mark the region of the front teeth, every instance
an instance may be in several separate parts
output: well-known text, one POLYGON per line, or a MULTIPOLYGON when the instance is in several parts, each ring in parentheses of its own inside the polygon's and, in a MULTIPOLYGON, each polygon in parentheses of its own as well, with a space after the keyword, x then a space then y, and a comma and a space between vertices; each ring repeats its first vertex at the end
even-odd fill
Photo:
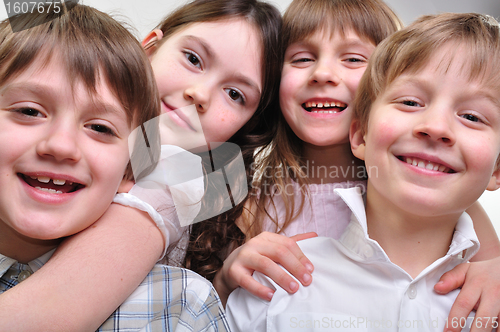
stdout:
POLYGON ((31 177, 38 180, 39 182, 46 183, 50 182, 50 178, 48 177, 41 176, 39 177, 31 177))
MULTIPOLYGON (((48 177, 42 176, 37 176, 39 177, 33 176, 30 177, 33 179, 35 179, 42 183, 49 183, 51 179, 54 185, 56 185, 61 186, 66 184, 66 180, 58 179, 52 179, 48 177)), ((69 183, 70 185, 73 183, 69 183)))
POLYGON ((336 111, 311 111, 311 113, 330 113, 328 114, 339 113, 336 111))
POLYGON ((417 167, 446 173, 449 173, 450 169, 447 167, 443 165, 433 163, 429 161, 419 160, 412 158, 407 157, 405 160, 407 163, 417 167))
POLYGON ((61 191, 57 191, 53 189, 43 188, 39 187, 35 187, 36 189, 50 193, 55 194, 63 194, 63 192, 61 191))
POLYGON ((334 107, 343 108, 347 107, 347 105, 343 103, 339 102, 335 102, 327 103, 329 102, 322 103, 310 102, 306 102, 305 105, 306 108, 321 108, 326 107, 324 108, 330 107, 334 107))

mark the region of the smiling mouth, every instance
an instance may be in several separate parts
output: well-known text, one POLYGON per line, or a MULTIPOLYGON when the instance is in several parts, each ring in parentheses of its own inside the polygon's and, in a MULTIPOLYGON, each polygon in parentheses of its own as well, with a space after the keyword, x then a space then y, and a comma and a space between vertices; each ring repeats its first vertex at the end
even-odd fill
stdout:
POLYGON ((166 108, 167 108, 167 112, 166 113, 170 114, 170 116, 174 118, 176 123, 180 126, 184 127, 191 130, 195 132, 197 132, 197 131, 193 126, 188 116, 186 116, 180 108, 176 108, 167 104, 166 103, 162 101, 166 108))
POLYGON ((398 156, 397 158, 400 160, 416 167, 439 172, 453 174, 451 173, 456 173, 456 171, 444 165, 425 160, 419 158, 411 157, 398 156))
POLYGON ((339 102, 307 102, 302 104, 302 106, 307 112, 314 113, 327 113, 331 114, 335 113, 339 113, 343 111, 347 108, 347 104, 346 104, 339 102))
POLYGON ((53 194, 62 194, 75 192, 85 187, 85 185, 60 179, 54 179, 44 176, 29 176, 19 173, 18 172, 18 176, 26 183, 30 186, 41 191, 47 192, 53 194))

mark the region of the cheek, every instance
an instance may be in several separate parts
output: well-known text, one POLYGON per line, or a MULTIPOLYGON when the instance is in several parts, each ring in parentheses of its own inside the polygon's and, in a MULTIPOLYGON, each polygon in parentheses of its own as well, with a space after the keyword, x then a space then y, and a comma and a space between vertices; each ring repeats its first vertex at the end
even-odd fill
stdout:
POLYGON ((37 132, 31 128, 27 128, 25 131, 17 130, 3 131, 0 135, 0 166, 4 168, 6 166, 11 168, 14 162, 19 158, 23 156, 36 156, 36 141, 38 137, 37 132))
POLYGON ((183 73, 178 69, 181 69, 176 66, 172 65, 164 65, 155 63, 153 67, 153 71, 159 91, 163 91, 174 88, 181 82, 183 77, 183 73))
POLYGON ((355 94, 365 69, 361 70, 358 70, 351 74, 346 78, 345 83, 351 94, 351 97, 354 99, 355 94))
POLYGON ((372 145, 377 146, 386 146, 392 143, 398 135, 401 130, 396 126, 394 122, 378 119, 378 121, 369 121, 368 128, 370 128, 370 135, 368 140, 372 145))
POLYGON ((293 72, 289 72, 287 73, 283 73, 280 84, 280 88, 279 92, 280 102, 282 102, 286 103, 294 94, 297 91, 300 79, 293 72))
MULTIPOLYGON (((91 165, 95 178, 99 180, 104 185, 114 190, 121 181, 129 161, 128 145, 122 144, 120 148, 102 150, 98 158, 94 158, 91 165)), ((92 156, 96 156, 96 150, 95 149, 92 156)))
POLYGON ((478 171, 483 173, 492 174, 495 168, 496 163, 498 156, 498 148, 495 149, 491 144, 485 144, 486 140, 469 140, 464 142, 463 149, 462 147, 464 156, 467 156, 467 166, 469 170, 478 171))

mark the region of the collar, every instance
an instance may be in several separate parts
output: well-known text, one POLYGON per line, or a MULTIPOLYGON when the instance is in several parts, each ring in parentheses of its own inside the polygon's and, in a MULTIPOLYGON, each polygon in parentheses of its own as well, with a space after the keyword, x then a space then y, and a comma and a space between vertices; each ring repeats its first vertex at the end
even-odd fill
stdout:
MULTIPOLYGON (((31 261, 27 264, 33 273, 35 272, 43 266, 51 257, 55 251, 57 249, 53 249, 38 258, 37 258, 31 261)), ((4 275, 6 273, 9 268, 15 264, 22 264, 20 263, 19 263, 15 260, 9 257, 0 254, 0 277, 4 275)))
MULTIPOLYGON (((364 199, 359 188, 355 187, 347 189, 335 189, 335 191, 345 202, 352 212, 351 221, 346 230, 340 239, 344 246, 348 248, 360 259, 364 260, 381 259, 388 261, 390 260, 377 242, 369 238, 367 230, 367 224, 364 199)), ((459 218, 455 230, 447 255, 451 256, 460 254, 464 261, 468 261, 479 249, 479 241, 475 232, 472 221, 469 215, 464 212, 459 218)))

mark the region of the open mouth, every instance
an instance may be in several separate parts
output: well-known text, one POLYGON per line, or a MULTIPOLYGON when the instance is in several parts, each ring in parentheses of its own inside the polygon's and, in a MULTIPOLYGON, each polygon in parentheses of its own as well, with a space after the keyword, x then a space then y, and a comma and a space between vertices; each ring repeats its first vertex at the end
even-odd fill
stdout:
POLYGON ((429 170, 431 170, 444 173, 456 173, 456 171, 444 165, 426 160, 420 159, 421 158, 410 157, 398 156, 397 158, 402 161, 414 166, 417 167, 429 170))
POLYGON ((30 186, 36 189, 46 192, 54 194, 59 194, 70 193, 75 192, 85 187, 85 185, 60 179, 54 179, 44 176, 28 176, 24 174, 18 173, 19 177, 30 186))
POLYGON ((338 113, 343 111, 347 108, 347 104, 346 104, 339 102, 307 102, 302 104, 302 106, 307 112, 314 113, 330 113, 328 114, 338 113))

